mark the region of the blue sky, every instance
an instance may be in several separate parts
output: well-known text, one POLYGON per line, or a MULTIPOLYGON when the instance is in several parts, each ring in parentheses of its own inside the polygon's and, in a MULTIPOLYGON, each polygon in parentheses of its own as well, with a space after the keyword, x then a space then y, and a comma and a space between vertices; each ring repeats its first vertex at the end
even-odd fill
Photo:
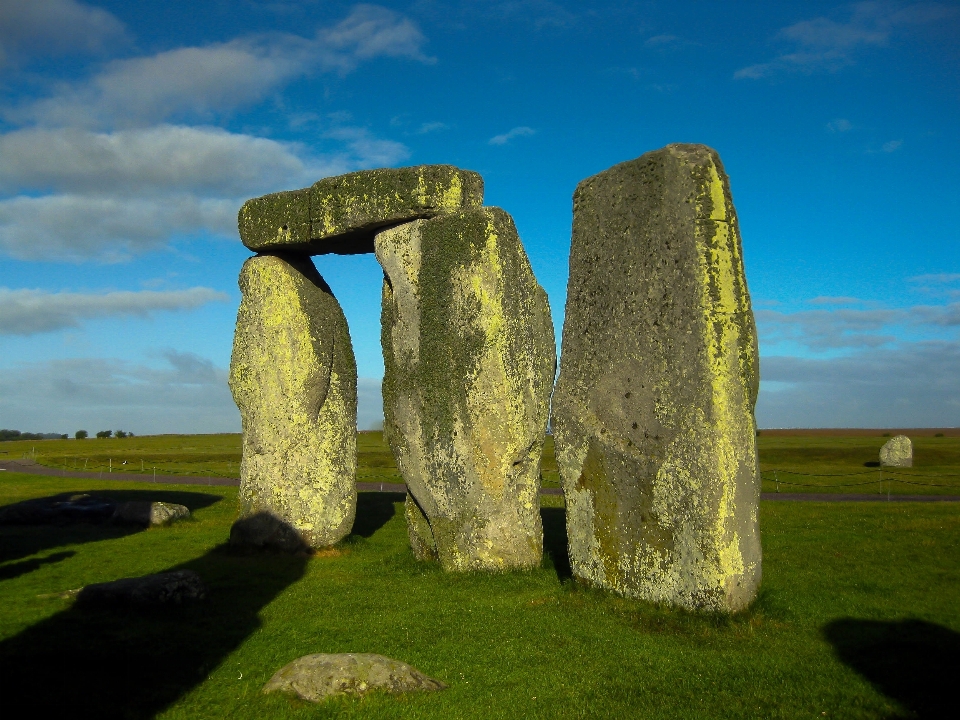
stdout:
MULTIPOLYGON (((239 293, 235 277, 248 253, 238 242, 235 212, 246 198, 310 184, 323 176, 376 167, 448 162, 483 174, 487 201, 512 213, 539 280, 549 294, 559 340, 565 298, 573 189, 582 178, 672 142, 701 142, 716 148, 725 162, 741 221, 747 274, 761 337, 761 393, 756 413, 760 427, 960 426, 960 7, 955 3, 833 2, 555 2, 540 0, 387 3, 214 1, 102 2, 0 0, 0 426, 42 433, 124 428, 139 433, 237 431, 240 423, 225 383, 239 293)), ((380 411, 379 268, 372 256, 315 258, 348 315, 360 372, 360 428, 375 425, 380 411)))

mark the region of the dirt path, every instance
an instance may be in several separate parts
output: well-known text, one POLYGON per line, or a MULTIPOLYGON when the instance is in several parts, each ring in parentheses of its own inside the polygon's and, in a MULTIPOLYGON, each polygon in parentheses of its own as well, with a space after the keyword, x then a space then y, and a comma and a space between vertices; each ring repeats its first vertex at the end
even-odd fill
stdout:
MULTIPOLYGON (((41 465, 30 459, 0 460, 0 471, 18 472, 37 475, 122 481, 132 481, 167 484, 238 486, 240 481, 236 478, 193 476, 177 476, 112 472, 88 472, 64 470, 41 465)), ((762 493, 760 499, 778 501, 860 502, 960 502, 960 496, 946 495, 898 495, 819 493, 762 493)), ((406 493, 405 484, 390 483, 358 482, 357 489, 362 491, 406 493)), ((549 487, 540 489, 542 495, 563 495, 560 488, 549 487)))

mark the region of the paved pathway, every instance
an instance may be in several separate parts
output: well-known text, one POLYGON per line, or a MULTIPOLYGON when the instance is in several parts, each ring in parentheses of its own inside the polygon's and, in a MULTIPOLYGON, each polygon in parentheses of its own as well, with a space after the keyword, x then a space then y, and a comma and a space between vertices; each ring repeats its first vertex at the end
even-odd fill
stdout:
MULTIPOLYGON (((91 472, 73 471, 43 466, 28 458, 9 460, 0 460, 0 471, 19 472, 38 475, 148 482, 162 484, 175 484, 239 486, 239 478, 192 476, 177 476, 112 472, 91 472)), ((761 493, 761 500, 787 501, 868 502, 880 501, 905 502, 960 502, 960 496, 948 495, 895 495, 828 493, 761 493)), ((406 493, 405 484, 365 482, 357 482, 358 491, 406 493)), ((541 488, 542 495, 562 495, 562 489, 553 487, 541 488)))

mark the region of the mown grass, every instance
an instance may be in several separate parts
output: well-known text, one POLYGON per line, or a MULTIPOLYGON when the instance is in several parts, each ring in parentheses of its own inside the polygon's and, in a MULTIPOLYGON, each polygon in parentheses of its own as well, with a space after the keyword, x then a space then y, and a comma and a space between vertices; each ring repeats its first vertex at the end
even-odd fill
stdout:
MULTIPOLYGON (((888 494, 960 494, 960 437, 914 436, 914 467, 907 469, 882 469, 878 467, 879 449, 890 437, 877 430, 876 436, 831 436, 789 435, 761 433, 757 438, 764 492, 822 492, 888 494)), ((169 435, 111 439, 20 441, 0 443, 0 458, 34 457, 39 464, 72 470, 128 472, 164 475, 238 477, 241 452, 241 437, 237 434, 215 435, 169 435)), ((358 436, 358 482, 403 483, 382 432, 360 432, 358 436)), ((552 437, 547 436, 541 466, 544 487, 560 487, 552 437)))
POLYGON ((765 577, 760 598, 750 611, 731 617, 684 613, 583 588, 569 579, 561 508, 544 508, 547 554, 541 569, 519 573, 449 575, 411 558, 400 495, 361 493, 355 533, 334 550, 311 557, 233 553, 223 547, 236 511, 236 488, 150 485, 0 473, 0 504, 65 492, 113 493, 178 501, 194 507, 193 520, 172 527, 138 532, 97 526, 0 527, 0 670, 9 707, 28 706, 34 714, 112 717, 367 718, 675 718, 944 717, 954 705, 953 689, 960 647, 960 514, 952 503, 761 503, 765 577), (451 685, 439 694, 336 700, 316 706, 282 696, 262 696, 260 688, 278 667, 306 653, 377 652, 406 661, 451 685), (196 569, 209 583, 212 595, 204 605, 153 612, 88 610, 55 595, 87 583, 181 567, 196 569))

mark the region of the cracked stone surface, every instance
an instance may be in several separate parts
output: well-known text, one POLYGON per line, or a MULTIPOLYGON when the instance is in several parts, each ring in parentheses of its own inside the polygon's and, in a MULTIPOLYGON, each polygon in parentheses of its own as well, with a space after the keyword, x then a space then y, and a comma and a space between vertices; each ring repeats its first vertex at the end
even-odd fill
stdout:
POLYGON ((383 389, 386 436, 408 488, 406 514, 412 547, 419 558, 436 558, 446 570, 495 570, 539 565, 542 553, 542 531, 539 507, 539 464, 546 429, 555 363, 554 333, 546 294, 536 281, 510 215, 497 208, 475 208, 410 222, 376 234, 375 253, 385 272, 382 303, 382 341, 385 365, 383 389))
POLYGON ((912 441, 906 436, 902 435, 898 435, 887 441, 882 447, 879 454, 881 466, 890 467, 912 467, 912 441))
POLYGON ((629 596, 691 608, 732 611, 746 607, 755 596, 761 578, 761 553, 757 514, 760 489, 753 413, 759 382, 756 330, 743 267, 739 228, 727 177, 716 152, 702 145, 677 144, 615 166, 580 183, 574 195, 573 237, 559 379, 553 400, 552 428, 566 501, 569 553, 573 574, 582 581, 629 596))

